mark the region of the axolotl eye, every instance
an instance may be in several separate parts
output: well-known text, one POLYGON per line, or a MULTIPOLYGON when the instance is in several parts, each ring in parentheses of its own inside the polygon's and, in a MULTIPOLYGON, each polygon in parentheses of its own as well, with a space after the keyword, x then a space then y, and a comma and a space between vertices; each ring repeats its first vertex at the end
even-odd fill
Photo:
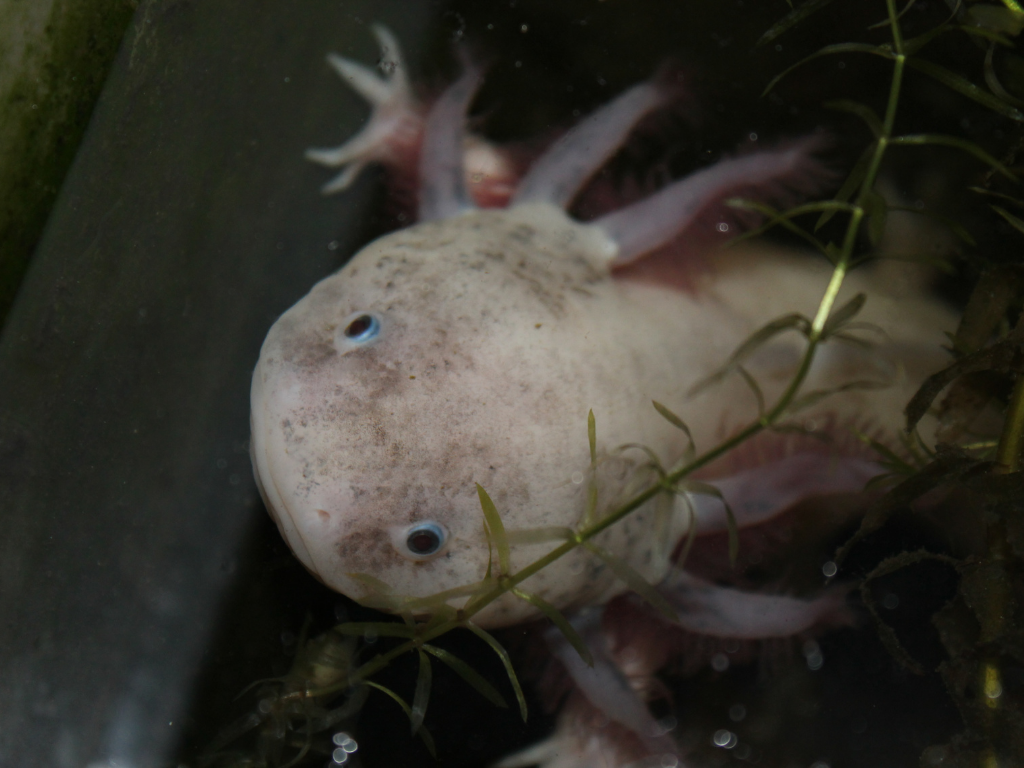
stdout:
POLYGON ((375 314, 363 311, 358 311, 347 316, 336 329, 334 340, 335 347, 343 354, 371 345, 377 341, 381 334, 382 323, 379 317, 375 314))
POLYGON ((442 525, 433 521, 422 521, 404 528, 397 528, 392 530, 392 542, 398 552, 405 557, 415 561, 423 561, 428 560, 442 553, 448 541, 449 535, 447 529, 442 525))
POLYGON ((372 314, 361 312, 347 318, 343 326, 343 333, 345 338, 356 343, 366 343, 377 337, 380 331, 380 321, 372 314))

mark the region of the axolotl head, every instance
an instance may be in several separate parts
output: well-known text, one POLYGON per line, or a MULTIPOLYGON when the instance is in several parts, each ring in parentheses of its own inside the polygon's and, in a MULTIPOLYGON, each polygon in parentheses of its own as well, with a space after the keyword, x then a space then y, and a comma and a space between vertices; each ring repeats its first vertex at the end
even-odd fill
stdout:
MULTIPOLYGON (((578 515, 580 487, 565 480, 575 469, 587 467, 586 412, 577 414, 571 372, 557 360, 566 338, 581 333, 568 294, 589 289, 588 301, 598 301, 607 277, 608 239, 550 207, 521 206, 510 211, 477 211, 400 231, 370 244, 336 275, 324 280, 273 325, 264 343, 252 383, 252 452, 256 474, 268 508, 296 556, 324 584, 358 599, 367 593, 366 574, 402 597, 421 597, 481 581, 490 557, 476 483, 486 487, 510 529, 572 524, 578 515), (567 443, 575 448, 558 467, 549 454, 567 443), (568 420, 576 434, 563 435, 559 426, 568 420)), ((558 603, 582 591, 561 573, 558 603)))

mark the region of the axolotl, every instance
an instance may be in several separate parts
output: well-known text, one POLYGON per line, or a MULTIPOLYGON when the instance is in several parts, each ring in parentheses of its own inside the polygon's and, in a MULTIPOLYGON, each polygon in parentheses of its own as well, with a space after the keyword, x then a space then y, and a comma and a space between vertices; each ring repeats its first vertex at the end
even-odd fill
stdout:
MULTIPOLYGON (((792 312, 814 315, 832 267, 767 246, 715 250, 709 241, 746 223, 725 201, 736 196, 779 205, 828 185, 832 176, 815 156, 824 144, 817 136, 736 154, 587 222, 566 212, 641 122, 678 99, 678 87, 659 79, 637 84, 577 124, 525 168, 515 155, 466 132, 466 114, 484 75, 473 63, 427 108, 414 97, 396 42, 384 27, 374 27, 382 48, 383 74, 333 54, 329 62, 374 108, 363 131, 338 148, 308 152, 310 159, 343 170, 326 191, 345 189, 367 163, 381 162, 415 198, 418 223, 371 242, 282 316, 268 332, 252 381, 252 454, 257 479, 269 511, 298 560, 322 583, 357 600, 422 598, 481 582, 493 561, 477 486, 487 490, 509 534, 513 572, 554 548, 558 531, 578 530, 595 487, 598 519, 651 480, 651 455, 667 467, 726 438, 760 414, 749 380, 756 380, 763 401, 777 399, 796 372, 807 341, 799 333, 777 334, 744 360, 743 370, 691 396, 691 391, 766 323, 792 312), (592 460, 587 430, 593 412, 597 461, 592 460), (664 415, 669 409, 687 424, 688 434, 664 415)), ((942 364, 942 331, 953 327, 950 313, 922 293, 893 297, 867 272, 850 274, 836 307, 860 292, 870 296, 859 319, 886 332, 870 349, 832 339, 818 349, 805 391, 838 390, 787 417, 787 427, 821 439, 774 438, 709 465, 700 477, 716 491, 655 497, 593 541, 653 586, 677 609, 680 630, 747 639, 794 635, 846 619, 835 591, 805 598, 744 592, 698 579, 674 564, 684 537, 723 534, 733 514, 738 527, 764 524, 803 499, 859 490, 882 469, 857 440, 841 439, 854 426, 880 430, 897 423, 903 405, 925 375, 942 364)), ((624 629, 664 620, 614 602, 630 589, 606 562, 580 546, 523 581, 521 588, 568 615, 594 649, 595 667, 586 667, 556 632, 549 643, 577 685, 571 727, 522 760, 583 766, 587 754, 620 755, 620 762, 677 751, 669 736, 657 731, 637 679, 654 674, 672 652, 624 638, 624 629), (595 711, 621 731, 615 744, 607 728, 596 738, 595 711)), ((538 618, 537 605, 507 594, 472 617, 480 627, 503 627, 538 618)))

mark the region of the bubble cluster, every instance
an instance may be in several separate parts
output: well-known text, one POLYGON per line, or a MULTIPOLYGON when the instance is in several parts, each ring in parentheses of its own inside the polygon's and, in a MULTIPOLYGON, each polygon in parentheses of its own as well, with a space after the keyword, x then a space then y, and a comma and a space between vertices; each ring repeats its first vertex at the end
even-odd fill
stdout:
POLYGON ((336 746, 332 753, 331 761, 328 764, 328 768, 331 766, 344 765, 348 760, 350 755, 358 750, 358 745, 354 738, 342 731, 337 733, 332 737, 332 741, 336 746))

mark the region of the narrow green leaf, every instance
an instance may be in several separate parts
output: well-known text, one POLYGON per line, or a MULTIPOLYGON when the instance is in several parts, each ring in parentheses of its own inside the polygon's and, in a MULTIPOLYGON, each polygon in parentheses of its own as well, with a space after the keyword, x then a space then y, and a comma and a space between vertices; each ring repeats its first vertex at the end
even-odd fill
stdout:
POLYGON ((960 149, 973 155, 987 164, 1004 176, 1012 181, 1017 181, 1016 177, 995 158, 973 142, 955 137, 939 134, 919 134, 895 137, 891 140, 891 144, 910 145, 932 145, 947 146, 960 149))
POLYGON ((471 595, 462 608, 462 611, 467 612, 474 610, 477 603, 485 598, 492 593, 495 588, 499 586, 499 580, 491 576, 491 550, 489 546, 487 570, 484 579, 479 583, 480 587, 478 591, 471 595))
POLYGON ((843 43, 826 46, 789 67, 771 80, 762 93, 762 98, 766 95, 789 73, 809 62, 822 56, 856 52, 876 55, 889 59, 895 59, 892 49, 887 46, 875 46, 857 43, 843 43))
POLYGON ((846 343, 865 349, 870 349, 874 347, 875 343, 862 337, 853 335, 853 331, 866 332, 875 335, 883 343, 891 340, 891 337, 880 327, 872 323, 852 321, 848 323, 841 329, 833 333, 831 338, 835 340, 840 340, 846 343))
MULTIPOLYGON (((875 151, 876 145, 873 141, 862 153, 852 168, 850 173, 835 195, 835 201, 841 203, 847 203, 859 189, 864 179, 875 151)), ((815 225, 814 229, 815 233, 823 226, 839 211, 835 209, 823 211, 815 225)))
POLYGON ((818 211, 826 211, 837 212, 843 210, 852 210, 853 207, 837 201, 824 201, 798 206, 781 213, 769 206, 755 201, 734 198, 725 201, 728 206, 757 212, 768 219, 765 223, 730 240, 726 245, 731 246, 757 237, 776 226, 781 226, 805 240, 821 253, 825 253, 825 245, 811 234, 790 219, 803 214, 818 211))
POLYGON ((834 265, 838 264, 842 253, 838 245, 830 241, 827 245, 826 250, 826 256, 830 262, 834 265))
POLYGON ((664 477, 666 472, 660 458, 652 449, 647 446, 637 443, 627 443, 617 447, 616 452, 623 452, 630 449, 641 450, 650 458, 650 465, 657 473, 660 477, 664 477))
POLYGON ((719 500, 723 505, 727 520, 728 546, 730 566, 735 567, 739 549, 738 534, 738 526, 733 511, 720 490, 715 486, 705 482, 687 479, 679 486, 687 492, 710 496, 719 500))
POLYGON ((986 84, 991 92, 998 98, 1007 103, 1017 107, 1024 107, 1024 101, 1009 93, 1003 86, 995 70, 994 61, 995 44, 990 44, 987 51, 984 61, 984 76, 986 84))
POLYGON ((862 197, 862 203, 866 212, 866 226, 871 244, 877 248, 884 234, 888 210, 887 204, 883 196, 876 191, 870 189, 862 197))
POLYGON ((867 445, 882 457, 884 465, 890 469, 905 475, 911 474, 918 469, 902 458, 886 445, 864 433, 859 430, 851 430, 858 440, 867 445))
POLYGON ((958 25, 958 29, 964 33, 971 36, 988 42, 992 45, 997 45, 1008 48, 1013 48, 1013 41, 998 32, 980 27, 975 27, 967 25, 958 25))
POLYGON ((952 7, 950 15, 941 23, 937 25, 930 30, 922 34, 903 42, 903 53, 907 56, 912 56, 916 54, 934 39, 943 34, 958 28, 951 23, 956 19, 959 13, 962 0, 956 0, 952 7))
POLYGON ((429 657, 422 649, 417 649, 419 660, 419 667, 416 686, 411 711, 411 731, 414 736, 422 725, 429 702, 432 680, 432 670, 429 657))
POLYGON ((882 123, 876 112, 868 105, 853 100, 843 99, 828 101, 822 105, 829 109, 846 112, 861 118, 866 124, 876 138, 882 135, 883 131, 882 123))
POLYGON ((496 581, 486 578, 472 584, 464 585, 439 592, 427 596, 407 599, 402 602, 402 607, 414 612, 418 612, 428 608, 435 612, 441 610, 442 606, 446 606, 448 600, 474 595, 483 590, 487 590, 493 587, 496 581))
POLYGON ((583 520, 585 526, 591 526, 597 519, 598 497, 598 489, 596 484, 596 480, 592 477, 587 490, 587 498, 585 511, 583 520))
POLYGON ((991 208, 996 212, 1013 227, 1023 234, 1024 232, 1024 220, 1010 213, 1000 206, 990 205, 991 208))
POLYGON ((887 388, 893 385, 891 381, 855 380, 836 387, 809 391, 794 399, 786 410, 790 415, 810 407, 827 398, 839 394, 852 391, 869 391, 887 388))
POLYGON ((806 336, 810 328, 810 321, 802 315, 796 313, 792 313, 773 320, 755 332, 742 343, 732 354, 725 364, 715 372, 693 385, 688 392, 688 396, 692 397, 725 378, 730 373, 741 363, 774 337, 784 332, 794 330, 806 336))
POLYGON ((679 569, 684 567, 691 548, 696 537, 695 527, 696 525, 696 514, 693 505, 685 491, 677 491, 677 497, 682 499, 686 507, 688 518, 688 525, 683 548, 676 562, 676 565, 679 569))
POLYGON ((1000 7, 993 5, 974 5, 966 10, 965 19, 968 25, 982 28, 993 32, 997 32, 1016 37, 1024 28, 1024 14, 1006 7, 1000 7))
POLYGON ((571 528, 557 526, 523 529, 507 529, 506 534, 510 544, 532 544, 547 543, 555 541, 564 541, 573 537, 575 533, 571 528))
POLYGON ((656 557, 659 562, 667 562, 679 540, 672 536, 676 514, 676 497, 673 489, 666 488, 665 492, 659 493, 653 500, 654 513, 651 526, 652 544, 652 557, 656 557))
MULTIPOLYGON (((280 764, 280 768, 292 768, 302 762, 305 757, 308 753, 312 744, 312 734, 308 729, 304 737, 302 746, 298 753, 290 760, 285 763, 280 764)), ((307 724, 310 722, 307 719, 307 724)))
POLYGON ((767 216, 776 216, 780 219, 790 219, 804 214, 825 211, 839 212, 843 211, 852 212, 855 207, 844 202, 835 200, 824 200, 807 203, 779 212, 769 206, 761 203, 740 198, 735 198, 725 201, 728 206, 756 211, 767 216))
MULTIPOLYGON (((932 62, 911 57, 906 60, 907 65, 912 67, 952 89, 994 111, 1018 122, 1024 122, 1024 113, 984 90, 965 78, 943 67, 932 62)), ((992 163, 995 167, 999 163, 992 163)))
POLYGON ((763 416, 766 410, 764 397, 761 389, 755 378, 742 364, 736 366, 736 371, 743 379, 754 395, 757 405, 759 418, 763 416))
POLYGON ((873 30, 891 26, 894 20, 897 21, 905 15, 915 3, 917 0, 908 0, 908 1, 902 10, 896 14, 895 19, 892 19, 888 17, 868 27, 869 30, 873 30))
POLYGON ((593 657, 588 647, 576 630, 561 613, 558 609, 536 595, 514 587, 510 592, 539 610, 558 628, 588 666, 593 666, 593 657))
POLYGON ((904 568, 924 561, 933 560, 941 562, 957 569, 963 567, 963 562, 945 555, 935 554, 922 549, 914 552, 904 552, 884 560, 861 580, 860 591, 862 603, 874 620, 882 643, 894 658, 915 674, 926 675, 927 669, 915 660, 901 643, 895 630, 886 623, 878 613, 876 604, 869 585, 876 579, 893 573, 904 568))
POLYGON ((756 43, 755 47, 769 43, 809 16, 828 5, 833 0, 808 0, 794 9, 790 1, 791 11, 767 30, 756 43))
POLYGON ((526 700, 507 651, 493 636, 472 622, 466 621, 465 626, 489 645, 498 656, 504 667, 507 675, 516 695, 522 720, 526 723, 528 714, 526 700))
POLYGON ((511 575, 510 551, 509 545, 501 518, 493 502, 483 487, 478 482, 476 486, 481 506, 485 519, 489 542, 493 544, 498 553, 499 569, 502 575, 511 575))
POLYGON ((617 577, 627 585, 629 589, 637 594, 672 622, 678 621, 678 613, 670 603, 639 573, 621 558, 589 541, 584 541, 583 545, 586 549, 604 561, 617 577))
POLYGON ((597 459, 596 450, 596 423, 592 408, 590 409, 588 415, 588 437, 591 463, 592 467, 596 464, 597 459))
POLYGON ((980 194, 995 197, 1005 201, 1019 208, 1024 208, 1024 200, 1002 193, 976 186, 969 187, 969 189, 974 192, 980 194))
POLYGON ((387 612, 396 612, 401 601, 400 596, 394 594, 392 588, 382 581, 368 574, 355 572, 350 572, 345 574, 358 582, 364 587, 365 591, 362 596, 355 598, 358 603, 364 606, 387 612))
MULTIPOLYGON (((383 685, 370 681, 364 681, 364 684, 386 694, 399 705, 411 722, 413 721, 413 711, 405 701, 396 693, 383 685)), ((418 733, 432 757, 436 758, 436 750, 433 738, 426 727, 422 726, 418 728, 418 733)))
POLYGON ((219 752, 229 744, 261 724, 269 717, 269 713, 250 712, 230 724, 218 732, 212 741, 206 747, 206 754, 211 754, 219 752))
POLYGON ((688 441, 687 455, 692 456, 696 451, 695 441, 690 430, 683 420, 668 408, 657 401, 652 400, 652 403, 657 412, 671 424, 684 433, 688 441))
POLYGON ((588 413, 588 438, 590 454, 590 471, 588 477, 587 498, 582 523, 586 526, 592 525, 596 520, 598 504, 598 492, 596 472, 597 464, 596 439, 596 422, 592 408, 588 413))
POLYGON ((866 294, 862 293, 858 293, 843 305, 832 312, 825 324, 822 332, 821 339, 824 340, 842 328, 851 320, 860 313, 867 300, 866 294))
POLYGON ((383 594, 388 594, 393 592, 393 588, 389 585, 373 576, 365 573, 355 572, 348 572, 346 575, 358 581, 368 589, 383 594))
POLYGON ((484 678, 468 664, 453 654, 441 648, 424 643, 423 650, 439 659, 459 675, 466 682, 491 703, 502 708, 507 708, 507 703, 502 695, 484 678))

